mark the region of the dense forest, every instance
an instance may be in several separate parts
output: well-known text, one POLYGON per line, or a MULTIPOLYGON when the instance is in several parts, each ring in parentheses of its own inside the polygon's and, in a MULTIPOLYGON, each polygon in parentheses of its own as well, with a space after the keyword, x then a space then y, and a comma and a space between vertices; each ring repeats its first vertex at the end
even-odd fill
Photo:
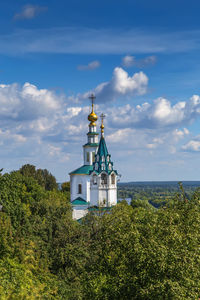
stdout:
POLYGON ((90 213, 83 219, 81 224, 72 219, 72 210, 69 199, 69 183, 63 183, 60 190, 54 177, 46 170, 37 169, 30 165, 25 165, 20 170, 0 175, 0 299, 136 299, 140 300, 157 299, 198 299, 200 294, 200 189, 193 190, 189 196, 180 182, 178 190, 171 196, 160 200, 159 209, 148 201, 148 194, 143 198, 134 196, 129 206, 126 201, 122 201, 105 214, 100 208, 98 214, 90 213))

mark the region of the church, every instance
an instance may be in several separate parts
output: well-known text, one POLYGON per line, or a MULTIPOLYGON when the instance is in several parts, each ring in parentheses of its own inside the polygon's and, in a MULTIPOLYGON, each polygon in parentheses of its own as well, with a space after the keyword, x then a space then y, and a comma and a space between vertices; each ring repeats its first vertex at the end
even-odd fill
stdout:
POLYGON ((71 201, 73 207, 79 206, 80 207, 89 207, 93 206, 102 207, 109 207, 113 206, 117 204, 117 181, 118 175, 117 171, 113 167, 113 163, 111 159, 111 156, 108 151, 104 135, 104 122, 105 115, 101 114, 101 125, 100 127, 101 131, 100 142, 99 139, 99 134, 97 130, 96 122, 98 118, 94 111, 94 102, 95 96, 92 94, 90 98, 92 102, 92 107, 91 112, 88 116, 89 125, 89 129, 87 135, 87 143, 83 147, 83 165, 75 170, 69 173, 70 177, 71 201))

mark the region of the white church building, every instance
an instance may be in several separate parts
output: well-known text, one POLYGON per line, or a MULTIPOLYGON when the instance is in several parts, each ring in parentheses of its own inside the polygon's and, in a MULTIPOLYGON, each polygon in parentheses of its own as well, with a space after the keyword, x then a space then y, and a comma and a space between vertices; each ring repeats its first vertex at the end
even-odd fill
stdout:
POLYGON ((108 151, 105 140, 104 133, 104 127, 103 120, 105 116, 101 114, 101 131, 100 142, 99 140, 95 122, 96 122, 98 118, 94 111, 94 102, 95 96, 92 94, 90 98, 92 101, 92 112, 88 115, 89 125, 89 130, 87 134, 87 143, 83 147, 83 165, 70 173, 71 202, 73 207, 73 218, 78 219, 84 216, 88 211, 88 207, 94 206, 101 207, 110 207, 117 204, 117 178, 118 174, 116 170, 113 169, 113 163, 111 160, 111 156, 108 151))

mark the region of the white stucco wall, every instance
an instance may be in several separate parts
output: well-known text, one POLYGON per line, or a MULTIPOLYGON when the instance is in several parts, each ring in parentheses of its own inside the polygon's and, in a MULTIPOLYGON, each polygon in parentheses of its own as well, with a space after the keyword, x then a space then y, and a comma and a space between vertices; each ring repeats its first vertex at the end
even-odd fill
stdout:
POLYGON ((101 175, 97 176, 97 183, 95 186, 93 183, 92 177, 91 175, 91 180, 90 197, 91 195, 90 204, 92 206, 94 205, 99 206, 99 205, 106 206, 112 206, 117 204, 117 181, 115 177, 115 184, 112 184, 111 179, 111 175, 108 176, 107 181, 108 184, 106 185, 101 185, 101 175))
POLYGON ((94 152, 96 155, 97 151, 97 147, 83 146, 83 153, 84 165, 93 165, 93 157, 92 153, 94 152), (89 152, 89 163, 87 160, 87 152, 89 152))
POLYGON ((76 198, 80 197, 87 201, 88 202, 90 202, 90 176, 88 175, 70 175, 70 179, 71 197, 71 201, 75 200, 76 198), (78 185, 81 184, 82 186, 82 192, 80 195, 78 192, 78 185))
POLYGON ((74 206, 72 213, 72 218, 76 220, 83 218, 88 212, 88 210, 86 209, 76 209, 74 206))
POLYGON ((98 201, 99 197, 99 192, 97 184, 95 187, 91 188, 90 199, 90 206, 97 206, 99 205, 98 201))

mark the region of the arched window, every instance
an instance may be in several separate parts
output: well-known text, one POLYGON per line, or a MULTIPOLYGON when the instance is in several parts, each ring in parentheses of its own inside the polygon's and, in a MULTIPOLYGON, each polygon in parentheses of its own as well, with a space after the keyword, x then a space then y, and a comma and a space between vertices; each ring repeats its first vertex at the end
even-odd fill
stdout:
POLYGON ((103 185, 107 184, 107 175, 103 173, 102 175, 101 173, 101 184, 103 185))
POLYGON ((105 160, 104 154, 102 157, 102 162, 106 161, 105 160))
POLYGON ((101 166, 101 170, 105 170, 105 163, 102 163, 101 166))
POLYGON ((92 159, 94 163, 95 160, 95 152, 92 152, 92 159))
POLYGON ((95 165, 95 169, 97 172, 98 168, 98 163, 96 163, 95 165))
POLYGON ((107 162, 109 162, 109 158, 110 159, 108 154, 107 157, 107 162))
POLYGON ((97 183, 97 177, 94 173, 93 178, 93 184, 96 185, 97 183))
POLYGON ((87 152, 87 162, 89 162, 90 154, 91 153, 87 152))
POLYGON ((82 184, 78 184, 78 194, 82 194, 82 184))
POLYGON ((113 173, 111 176, 111 184, 115 184, 115 175, 113 173))

